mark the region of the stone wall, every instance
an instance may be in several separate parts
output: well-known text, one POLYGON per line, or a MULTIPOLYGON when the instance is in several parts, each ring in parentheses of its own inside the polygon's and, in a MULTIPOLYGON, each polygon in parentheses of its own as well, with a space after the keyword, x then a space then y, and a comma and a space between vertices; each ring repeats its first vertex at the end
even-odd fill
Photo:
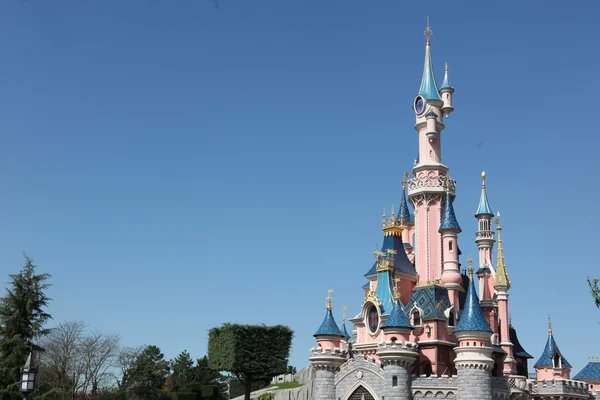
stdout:
POLYGON ((431 376, 429 377, 413 377, 412 382, 412 389, 414 400, 427 399, 449 399, 456 400, 457 381, 455 377, 435 377, 431 376))

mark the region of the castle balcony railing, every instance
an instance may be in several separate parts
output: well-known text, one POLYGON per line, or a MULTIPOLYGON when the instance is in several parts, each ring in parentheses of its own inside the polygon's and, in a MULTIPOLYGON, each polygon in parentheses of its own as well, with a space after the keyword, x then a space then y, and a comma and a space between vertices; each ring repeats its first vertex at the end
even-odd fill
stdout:
POLYGON ((494 232, 490 231, 477 231, 475 235, 476 235, 476 240, 479 239, 493 239, 494 237, 494 232))
POLYGON ((414 194, 423 191, 424 188, 426 192, 440 193, 445 193, 448 187, 451 194, 454 195, 455 193, 456 182, 447 176, 441 175, 439 176, 420 176, 409 179, 407 182, 408 195, 414 194))

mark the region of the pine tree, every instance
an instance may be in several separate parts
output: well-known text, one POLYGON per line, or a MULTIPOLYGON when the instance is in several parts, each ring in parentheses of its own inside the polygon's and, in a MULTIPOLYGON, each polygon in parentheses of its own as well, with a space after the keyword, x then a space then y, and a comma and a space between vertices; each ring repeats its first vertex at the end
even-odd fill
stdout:
POLYGON ((190 389, 195 382, 194 369, 194 362, 190 354, 186 351, 182 351, 171 363, 171 368, 172 372, 171 379, 171 385, 170 390, 173 392, 178 392, 184 389, 190 389))
POLYGON ((127 386, 132 398, 143 400, 158 400, 165 396, 162 389, 169 373, 169 365, 168 361, 164 360, 164 355, 158 347, 154 346, 147 346, 136 359, 127 373, 127 386))
POLYGON ((25 254, 25 263, 19 274, 10 274, 10 281, 4 297, 0 299, 0 398, 4 400, 17 399, 23 398, 19 391, 20 371, 25 361, 35 339, 48 334, 51 331, 43 326, 52 316, 45 311, 51 299, 45 293, 51 285, 47 282, 50 277, 48 273, 36 274, 36 267, 31 259, 25 254))

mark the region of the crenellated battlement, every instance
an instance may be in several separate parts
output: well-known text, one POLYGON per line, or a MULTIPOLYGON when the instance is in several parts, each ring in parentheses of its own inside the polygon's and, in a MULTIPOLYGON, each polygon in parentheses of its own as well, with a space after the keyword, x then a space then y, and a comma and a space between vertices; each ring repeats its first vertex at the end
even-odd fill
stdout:
POLYGON ((587 398, 590 392, 588 384, 584 382, 571 380, 559 379, 554 380, 538 380, 532 381, 530 386, 532 394, 553 394, 562 395, 566 394, 573 395, 579 395, 584 396, 581 398, 587 398))
POLYGON ((389 341, 385 342, 378 343, 378 351, 393 350, 399 350, 417 352, 419 347, 417 343, 413 342, 405 341, 407 342, 402 343, 398 341, 389 341))
POLYGON ((346 355, 346 351, 339 348, 328 349, 324 349, 319 347, 315 347, 310 349, 310 357, 317 356, 324 356, 341 357, 345 357, 346 355))

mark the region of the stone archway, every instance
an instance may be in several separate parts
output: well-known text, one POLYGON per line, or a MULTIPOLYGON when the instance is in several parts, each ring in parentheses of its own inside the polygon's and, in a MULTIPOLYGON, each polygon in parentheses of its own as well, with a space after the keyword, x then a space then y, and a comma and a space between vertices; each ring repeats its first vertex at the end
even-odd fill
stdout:
POLYGON ((376 400, 373 396, 364 386, 360 385, 354 390, 348 398, 348 400, 376 400))

